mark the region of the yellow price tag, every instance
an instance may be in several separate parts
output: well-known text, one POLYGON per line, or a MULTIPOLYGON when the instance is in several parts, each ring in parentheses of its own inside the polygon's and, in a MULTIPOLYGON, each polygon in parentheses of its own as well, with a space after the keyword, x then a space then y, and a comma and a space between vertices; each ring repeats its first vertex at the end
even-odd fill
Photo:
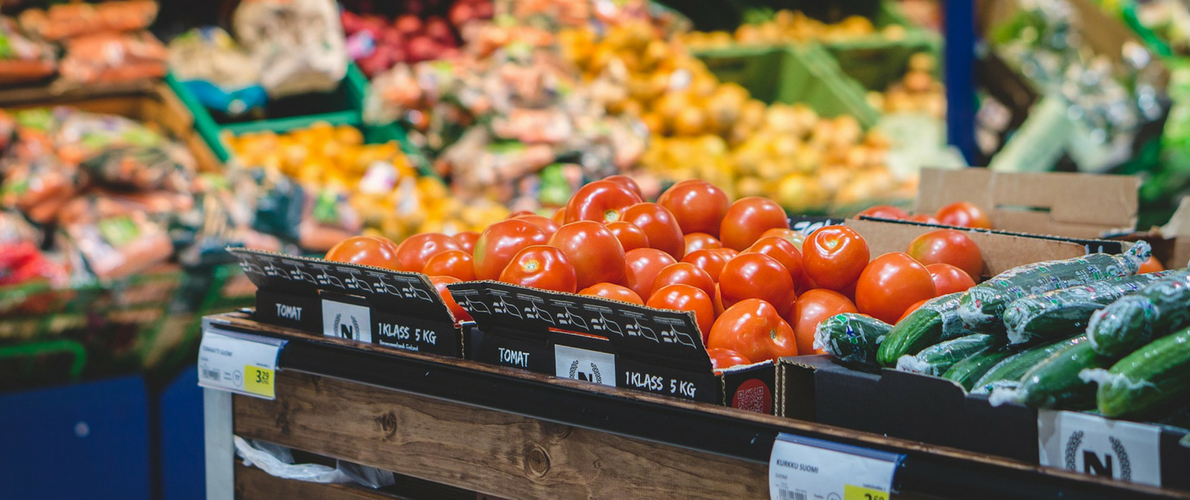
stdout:
POLYGON ((889 494, 879 490, 851 485, 846 485, 844 492, 844 500, 889 500, 889 494))
POLYGON ((269 398, 275 398, 275 375, 274 371, 270 369, 252 365, 245 365, 244 391, 269 398))

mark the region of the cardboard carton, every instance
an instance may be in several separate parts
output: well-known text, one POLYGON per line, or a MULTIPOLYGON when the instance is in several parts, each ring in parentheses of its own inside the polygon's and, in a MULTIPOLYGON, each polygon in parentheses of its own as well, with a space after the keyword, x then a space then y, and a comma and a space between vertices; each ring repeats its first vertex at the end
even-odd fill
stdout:
MULTIPOLYGON (((1018 460, 1030 464, 1039 464, 1045 439, 1051 439, 1048 414, 1015 403, 992 407, 985 395, 969 395, 957 384, 937 377, 887 369, 879 373, 857 371, 834 363, 828 355, 781 358, 778 364, 778 415, 857 430, 1018 460)), ((1183 473, 1190 464, 1190 447, 1178 443, 1188 435, 1186 428, 1158 427, 1157 449, 1131 449, 1135 463, 1141 463, 1137 456, 1148 453, 1157 457, 1161 486, 1190 490, 1190 477, 1183 473)), ((1091 420, 1104 421, 1110 429, 1112 420, 1092 415, 1091 420)))
POLYGON ((474 317, 477 328, 469 332, 468 359, 612 386, 772 414, 775 365, 766 362, 714 372, 693 313, 656 309, 602 298, 541 290, 492 281, 454 283, 448 286, 457 303, 474 317))
POLYGON ((434 286, 424 274, 400 272, 367 266, 341 263, 312 258, 290 256, 254 250, 228 249, 238 260, 247 277, 257 286, 256 317, 258 321, 323 335, 348 339, 401 350, 462 357, 463 344, 461 329, 434 286))
POLYGON ((1108 234, 1133 231, 1137 222, 1140 179, 1136 177, 1069 173, 1002 173, 976 167, 958 170, 922 169, 918 193, 914 207, 914 212, 933 213, 944 206, 959 201, 968 201, 988 211, 994 228, 1003 231, 1074 238, 1099 238, 1108 234))

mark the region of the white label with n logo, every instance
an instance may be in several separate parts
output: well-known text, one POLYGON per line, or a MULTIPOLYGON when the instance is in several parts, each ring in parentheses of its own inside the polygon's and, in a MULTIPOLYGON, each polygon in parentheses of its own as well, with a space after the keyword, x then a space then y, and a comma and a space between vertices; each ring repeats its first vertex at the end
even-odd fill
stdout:
POLYGON ((609 386, 616 386, 616 369, 615 356, 612 354, 556 344, 555 349, 556 376, 586 381, 609 386))
POLYGON ((1155 426, 1108 419, 1090 414, 1063 411, 1041 410, 1038 412, 1039 456, 1041 465, 1061 468, 1074 471, 1156 486, 1161 486, 1160 453, 1160 429, 1155 426))
POLYGON ((323 332, 324 336, 342 338, 367 343, 372 343, 372 338, 370 314, 370 309, 365 306, 323 299, 322 306, 323 332))

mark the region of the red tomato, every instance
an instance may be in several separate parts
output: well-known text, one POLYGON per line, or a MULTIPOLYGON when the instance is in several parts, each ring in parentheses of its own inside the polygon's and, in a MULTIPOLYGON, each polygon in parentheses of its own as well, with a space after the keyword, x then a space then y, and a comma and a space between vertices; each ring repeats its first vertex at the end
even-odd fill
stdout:
POLYGON ((623 212, 622 219, 639 227, 646 233, 651 247, 664 251, 677 259, 683 258, 685 251, 685 241, 681 230, 673 216, 667 209, 655 203, 639 203, 630 207, 623 212))
POLYGON ((903 320, 919 308, 929 300, 922 300, 916 303, 915 303, 908 308, 901 316, 897 321, 898 323, 903 320))
POLYGON ((537 226, 543 230, 547 237, 552 236, 557 231, 560 226, 551 219, 540 215, 534 214, 530 212, 530 213, 509 218, 523 220, 537 226))
POLYGON ((715 308, 716 318, 723 313, 725 309, 724 305, 723 307, 721 292, 718 283, 716 283, 715 288, 715 295, 712 297, 715 308))
POLYGON ((766 237, 759 240, 742 253, 760 253, 774 258, 786 268, 790 275, 796 288, 804 279, 804 273, 801 253, 794 244, 785 239, 778 237, 766 237))
POLYGON ((480 280, 493 280, 498 278, 511 259, 521 250, 528 246, 545 244, 548 238, 540 228, 526 221, 514 219, 509 219, 493 224, 485 229, 476 243, 473 263, 476 278, 480 280))
POLYGON ((804 243, 802 249, 803 264, 806 275, 821 287, 838 291, 842 291, 857 280, 869 261, 870 255, 867 243, 859 234, 849 227, 836 225, 822 228, 811 234, 804 243))
POLYGON ((403 241, 397 248, 397 254, 398 270, 413 272, 420 272, 429 258, 443 251, 462 248, 457 241, 450 237, 440 233, 424 233, 411 236, 403 241))
POLYGON ((814 349, 813 345, 816 330, 819 324, 824 320, 835 315, 845 313, 857 313, 858 310, 852 301, 842 294, 828 289, 813 289, 805 292, 797 299, 790 315, 797 340, 798 352, 804 354, 822 354, 823 351, 814 349))
POLYGON ((500 275, 500 281, 517 285, 560 292, 575 293, 577 288, 575 270, 564 253, 556 248, 544 245, 533 245, 523 249, 517 253, 500 275))
POLYGON ((984 265, 981 251, 977 244, 963 231, 948 229, 940 229, 923 234, 914 239, 907 248, 907 253, 919 262, 926 265, 938 263, 950 264, 961 269, 974 279, 980 276, 984 265))
POLYGON ((560 227, 560 226, 564 224, 566 219, 566 211, 565 207, 561 207, 556 210, 551 217, 551 220, 560 227))
POLYGON ((941 224, 961 227, 991 229, 992 227, 989 215, 983 209, 969 202, 956 202, 940 208, 936 213, 935 216, 941 224))
POLYGON ((326 253, 324 260, 364 265, 396 270, 400 270, 397 258, 398 246, 390 240, 382 237, 370 236, 356 236, 346 239, 335 245, 326 253))
POLYGON ((719 254, 728 260, 736 257, 740 252, 734 249, 728 248, 721 248, 719 249, 708 249, 711 251, 719 254))
POLYGON ((449 276, 464 281, 470 281, 475 279, 472 255, 464 250, 447 250, 432 257, 427 261, 421 272, 429 276, 449 276))
POLYGON ((941 224, 933 215, 929 214, 915 214, 904 220, 937 225, 941 224))
POLYGON ((602 224, 592 221, 577 221, 561 227, 549 240, 549 245, 558 248, 565 254, 574 267, 579 288, 584 288, 602 282, 622 283, 625 279, 625 253, 618 239, 602 224))
POLYGON ((662 269, 653 281, 652 289, 657 290, 665 286, 673 284, 684 284, 693 286, 702 290, 707 293, 710 298, 715 292, 715 282, 707 272, 691 263, 683 262, 677 262, 662 269))
POLYGON ((629 189, 613 181, 595 181, 580 188, 572 197, 565 208, 565 223, 581 220, 591 220, 605 223, 621 220, 623 211, 633 205, 641 202, 641 198, 629 189))
POLYGON ((742 253, 727 263, 721 271, 719 283, 723 305, 728 308, 743 300, 753 298, 761 299, 784 311, 795 298, 793 281, 787 269, 778 261, 770 256, 758 253, 742 253))
POLYGON ((1143 274, 1157 272, 1165 270, 1164 266, 1153 256, 1149 256, 1151 257, 1140 266, 1138 273, 1143 274))
POLYGON ((637 293, 624 286, 612 283, 599 283, 583 289, 578 293, 581 295, 589 295, 641 305, 645 305, 645 303, 637 293))
POLYGON ((612 175, 605 178, 602 180, 616 183, 630 190, 643 200, 644 196, 640 187, 634 180, 629 177, 622 175, 612 175))
POLYGON ((787 216, 779 204, 767 198, 753 197, 747 197, 736 201, 728 209, 720 225, 719 238, 725 247, 741 251, 759 239, 765 231, 775 228, 785 229, 789 228, 787 216))
POLYGON ((781 317, 773 305, 761 299, 746 299, 728 308, 713 324, 707 343, 707 348, 722 348, 735 351, 753 362, 765 361, 787 356, 796 356, 798 352, 797 344, 793 330, 781 317))
POLYGON ((735 351, 723 348, 711 348, 706 350, 712 363, 713 370, 718 371, 739 365, 747 365, 752 363, 750 360, 735 351))
POLYGON ((718 282, 719 277, 722 269, 730 259, 720 253, 709 250, 699 250, 689 253, 683 257, 682 262, 690 263, 706 272, 714 282, 718 282))
POLYGON ((665 191, 658 199, 658 203, 673 213, 683 233, 705 233, 718 238, 722 220, 730 204, 728 197, 721 189, 705 181, 699 180, 688 180, 677 183, 665 191))
POLYGON ((437 290, 440 296, 445 303, 457 322, 466 321, 473 321, 473 319, 467 311, 457 304, 446 285, 461 281, 451 276, 429 276, 430 280, 437 290))
POLYGON ((926 269, 930 274, 935 287, 936 296, 944 295, 957 292, 962 292, 975 285, 975 283, 969 275, 961 269, 952 265, 943 263, 927 264, 926 269))
POLYGON ((693 286, 681 284, 673 284, 657 289, 651 296, 646 305, 653 308, 671 310, 690 311, 694 313, 699 331, 705 345, 715 317, 714 305, 711 298, 702 290, 693 286))
POLYGON ((465 251, 472 254, 474 253, 475 243, 478 239, 480 235, 478 232, 472 231, 465 231, 455 234, 453 237, 465 251))
POLYGON ((685 252, 688 253, 703 249, 710 249, 721 248, 721 243, 714 237, 705 233, 689 233, 684 236, 685 244, 685 252))
POLYGON ((772 237, 779 237, 793 243, 800 251, 805 239, 805 235, 797 231, 791 229, 776 228, 770 229, 761 234, 761 238, 772 237))
POLYGON ((905 253, 895 252, 885 254, 873 260, 863 271, 855 290, 856 305, 859 311, 887 323, 893 323, 914 303, 936 296, 936 290, 928 270, 921 264, 905 253))
POLYGON ((608 223, 606 226, 619 241, 625 252, 638 248, 649 248, 649 243, 648 238, 644 230, 628 222, 622 221, 608 223))
POLYGON ((864 210, 858 213, 857 217, 863 216, 875 218, 899 220, 907 219, 909 215, 906 211, 898 207, 887 205, 875 205, 864 210))
POLYGON ((626 252, 626 285, 641 297, 651 297, 653 282, 662 269, 676 262, 669 254, 653 248, 640 248, 626 252))

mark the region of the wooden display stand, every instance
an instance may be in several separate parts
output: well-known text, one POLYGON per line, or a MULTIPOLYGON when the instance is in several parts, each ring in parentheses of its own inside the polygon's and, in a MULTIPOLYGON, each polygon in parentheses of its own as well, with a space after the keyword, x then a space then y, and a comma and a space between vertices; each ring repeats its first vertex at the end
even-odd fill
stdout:
POLYGON ((768 454, 780 432, 906 455, 895 476, 900 498, 1190 498, 1188 493, 1124 483, 811 423, 491 366, 469 361, 393 351, 334 338, 320 337, 254 322, 240 314, 208 318, 222 329, 288 340, 279 359, 274 401, 205 389, 208 499, 315 499, 446 498, 442 495, 410 496, 349 485, 324 485, 274 477, 234 459, 232 436, 261 440, 326 457, 349 461, 474 493, 477 498, 542 499, 581 498, 768 499, 768 454))

